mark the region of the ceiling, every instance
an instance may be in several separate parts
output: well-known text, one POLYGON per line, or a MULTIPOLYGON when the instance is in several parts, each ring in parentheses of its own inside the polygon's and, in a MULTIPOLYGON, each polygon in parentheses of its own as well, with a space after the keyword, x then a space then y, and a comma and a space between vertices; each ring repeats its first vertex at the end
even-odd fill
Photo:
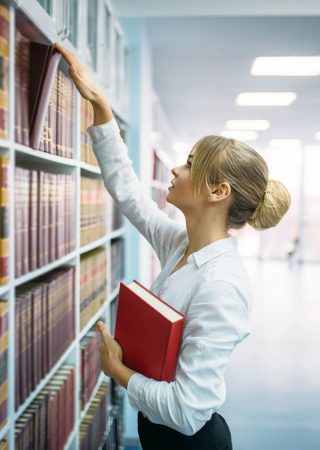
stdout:
POLYGON ((314 137, 315 132, 320 132, 320 77, 279 77, 251 76, 250 71, 253 60, 258 56, 307 56, 320 55, 320 0, 288 1, 269 0, 267 6, 253 0, 213 1, 172 1, 114 0, 115 13, 121 17, 145 17, 147 31, 153 50, 154 87, 178 140, 191 144, 204 135, 221 133, 227 119, 267 119, 272 124, 268 130, 259 132, 259 140, 249 143, 257 149, 266 147, 271 138, 299 138, 309 145, 320 144, 314 137), (297 99, 292 105, 279 107, 244 107, 235 105, 235 97, 243 91, 292 91, 297 93, 297 99))

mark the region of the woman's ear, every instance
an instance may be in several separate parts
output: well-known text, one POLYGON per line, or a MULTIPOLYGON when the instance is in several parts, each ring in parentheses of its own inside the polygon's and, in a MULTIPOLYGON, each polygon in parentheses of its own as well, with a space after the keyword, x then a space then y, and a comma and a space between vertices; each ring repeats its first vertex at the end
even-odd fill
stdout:
POLYGON ((229 183, 227 182, 223 182, 212 186, 210 195, 208 195, 208 199, 210 202, 214 202, 221 201, 227 198, 231 195, 231 187, 229 183))

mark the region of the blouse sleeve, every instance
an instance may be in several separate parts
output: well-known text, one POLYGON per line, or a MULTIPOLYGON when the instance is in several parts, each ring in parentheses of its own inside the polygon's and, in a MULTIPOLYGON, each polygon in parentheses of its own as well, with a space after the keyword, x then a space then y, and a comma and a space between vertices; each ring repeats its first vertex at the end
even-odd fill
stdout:
POLYGON ((137 373, 130 378, 127 389, 129 402, 135 410, 143 412, 154 423, 165 425, 174 429, 186 435, 193 435, 209 420, 211 416, 224 402, 226 393, 224 379, 224 372, 231 353, 238 343, 250 334, 249 313, 247 303, 230 283, 223 281, 215 281, 214 283, 201 285, 191 304, 187 315, 182 345, 178 362, 175 382, 156 381, 137 373))
POLYGON ((169 252, 174 242, 183 233, 184 229, 183 225, 169 217, 159 209, 157 204, 152 200, 137 176, 132 167, 132 162, 129 158, 128 154, 128 150, 120 135, 120 130, 114 117, 112 120, 104 124, 96 126, 89 127, 88 131, 93 143, 93 149, 100 167, 105 186, 117 205, 127 218, 148 241, 155 250, 163 267, 169 252))

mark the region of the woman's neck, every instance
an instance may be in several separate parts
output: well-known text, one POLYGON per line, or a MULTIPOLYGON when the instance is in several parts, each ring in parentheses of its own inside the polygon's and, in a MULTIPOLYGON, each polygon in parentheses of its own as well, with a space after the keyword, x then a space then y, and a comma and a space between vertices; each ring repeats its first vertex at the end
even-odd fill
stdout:
POLYGON ((230 237, 230 235, 225 225, 223 224, 214 223, 209 225, 206 221, 196 220, 191 221, 186 219, 186 224, 189 243, 186 252, 186 257, 193 253, 198 251, 202 248, 218 240, 225 238, 230 237))

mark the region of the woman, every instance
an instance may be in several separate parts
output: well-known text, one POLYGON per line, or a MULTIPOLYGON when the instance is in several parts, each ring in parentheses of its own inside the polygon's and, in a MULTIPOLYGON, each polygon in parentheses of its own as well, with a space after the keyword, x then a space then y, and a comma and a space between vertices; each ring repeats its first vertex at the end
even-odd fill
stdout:
POLYGON ((74 56, 64 48, 56 46, 70 65, 69 72, 80 94, 91 102, 94 110, 94 125, 88 129, 106 187, 125 215, 152 245, 160 259, 162 271, 149 289, 187 316, 175 379, 172 383, 155 381, 133 371, 122 363, 122 350, 102 322, 97 322, 104 342, 100 349, 102 370, 127 389, 130 404, 138 412, 138 431, 143 450, 207 450, 231 450, 232 446, 230 431, 223 417, 217 412, 225 400, 224 372, 231 353, 237 344, 250 334, 251 289, 249 281, 238 254, 234 238, 229 235, 229 228, 242 228, 247 222, 258 230, 275 226, 290 206, 290 195, 282 183, 268 179, 268 170, 265 162, 259 154, 245 144, 238 141, 217 136, 207 136, 196 143, 189 154, 186 164, 172 169, 173 179, 166 199, 182 211, 186 220, 186 227, 167 217, 147 195, 133 170, 126 146, 122 140, 106 96, 74 56))

